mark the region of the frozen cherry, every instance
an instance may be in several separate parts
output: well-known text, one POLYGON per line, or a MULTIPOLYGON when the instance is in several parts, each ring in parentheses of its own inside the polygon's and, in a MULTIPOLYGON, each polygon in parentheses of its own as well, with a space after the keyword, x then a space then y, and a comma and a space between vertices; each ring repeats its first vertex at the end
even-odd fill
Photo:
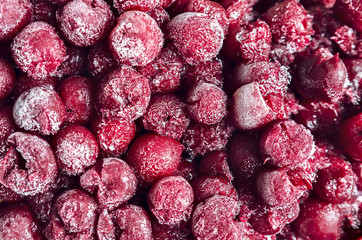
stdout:
POLYGON ((226 151, 211 151, 213 152, 206 153, 202 158, 199 164, 198 170, 201 175, 211 175, 224 177, 226 179, 230 181, 233 180, 233 176, 229 167, 228 162, 228 155, 226 151))
POLYGON ((19 202, 25 197, 21 195, 20 195, 13 191, 9 188, 5 187, 4 185, 0 183, 0 199, 5 202, 8 203, 15 202, 19 202))
POLYGON ((65 59, 66 55, 66 48, 63 41, 59 37, 57 33, 53 27, 47 23, 39 21, 28 24, 15 38, 12 43, 12 52, 14 60, 21 70, 26 73, 31 77, 38 79, 44 79, 50 76, 56 75, 57 68, 60 66, 65 59))
POLYGON ((146 77, 149 81, 150 86, 152 93, 161 93, 172 92, 178 89, 180 85, 181 81, 181 74, 183 63, 177 53, 172 48, 168 47, 167 48, 163 48, 159 55, 150 63, 140 68, 139 67, 139 72, 146 77))
POLYGON ((15 205, 2 210, 0 214, 0 239, 5 239, 3 240, 11 239, 15 240, 19 239, 34 240, 38 240, 42 239, 39 227, 33 215, 28 206, 23 204, 15 205))
POLYGON ((37 87, 46 87, 55 90, 59 83, 59 80, 55 77, 49 77, 45 79, 35 79, 31 77, 24 73, 21 73, 21 74, 17 76, 12 94, 14 99, 16 100, 22 93, 32 88, 37 87))
POLYGON ((157 219, 159 223, 163 224, 172 225, 176 225, 183 221, 187 221, 190 217, 193 205, 194 197, 193 189, 186 179, 180 176, 168 176, 158 181, 153 185, 149 191, 147 200, 150 209, 153 214, 157 219))
POLYGON ((186 85, 188 89, 195 85, 197 85, 203 82, 213 84, 221 88, 223 87, 223 64, 221 60, 219 59, 215 59, 206 62, 202 62, 195 65, 187 65, 183 76, 183 80, 186 85))
POLYGON ((357 39, 356 32, 351 28, 345 25, 344 26, 337 29, 331 39, 336 42, 341 50, 345 53, 349 55, 356 55, 357 53, 356 49, 357 45, 357 39))
POLYGON ((358 162, 352 164, 352 168, 354 172, 356 175, 357 179, 356 183, 357 187, 357 189, 361 191, 362 189, 362 163, 358 162))
POLYGON ((206 83, 200 83, 194 87, 188 92, 187 101, 188 111, 192 119, 196 121, 201 123, 210 125, 219 123, 225 116, 227 112, 226 108, 227 102, 227 96, 225 92, 220 88, 212 84, 206 83))
POLYGON ((250 130, 258 128, 270 122, 276 118, 276 117, 272 109, 268 106, 261 93, 259 85, 257 82, 253 82, 244 85, 234 92, 231 100, 231 104, 230 108, 231 118, 235 126, 236 127, 241 130, 250 130))
POLYGON ((55 149, 55 153, 60 169, 66 172, 70 175, 76 175, 84 172, 87 167, 94 165, 98 156, 99 150, 98 144, 94 136, 87 128, 80 125, 72 124, 64 127, 56 134, 52 140, 53 142, 53 148, 55 149))
POLYGON ((148 12, 155 8, 158 3, 158 0, 113 0, 114 6, 118 11, 120 13, 122 13, 128 11, 135 10, 144 12, 148 12))
POLYGON ((188 128, 186 130, 182 138, 182 141, 186 148, 186 152, 193 158, 197 156, 203 155, 210 151, 221 150, 225 149, 226 144, 234 129, 234 128, 224 122, 226 121, 221 121, 220 123, 212 125, 208 125, 197 123, 192 121, 188 128))
POLYGON ((63 80, 59 87, 60 89, 60 95, 63 100, 67 110, 67 118, 65 122, 85 125, 89 122, 94 112, 93 108, 94 100, 94 93, 95 87, 93 82, 89 79, 84 77, 78 76, 73 76, 63 80))
POLYGON ((28 0, 5 0, 0 2, 0 14, 1 18, 0 25, 0 41, 8 40, 15 36, 20 30, 30 22, 32 13, 32 3, 28 0))
POLYGON ((279 232, 283 229, 285 225, 295 220, 298 216, 300 210, 298 202, 295 201, 289 205, 278 207, 273 207, 261 205, 257 206, 256 210, 252 214, 249 220, 250 223, 254 229, 256 231, 261 234, 266 235, 270 235, 275 234, 279 232))
POLYGON ((280 121, 274 123, 263 132, 260 142, 260 150, 266 162, 278 167, 287 167, 294 168, 302 164, 309 159, 312 155, 314 151, 315 145, 313 139, 313 135, 302 125, 298 124, 292 120, 286 120, 280 121))
POLYGON ((355 160, 358 161, 362 161, 362 113, 360 113, 346 120, 343 124, 339 132, 340 136, 340 141, 343 146, 345 151, 355 160))
POLYGON ((7 141, 7 140, 10 135, 16 131, 16 126, 14 120, 12 116, 12 107, 10 106, 1 106, 0 109, 0 156, 4 156, 9 148, 7 141))
POLYGON ((151 222, 147 213, 144 209, 136 205, 129 204, 125 204, 120 208, 115 211, 114 215, 115 221, 118 225, 121 230, 122 230, 121 235, 119 239, 122 240, 130 239, 137 240, 152 240, 152 229, 151 222))
POLYGON ((97 118, 93 120, 91 126, 96 138, 100 148, 104 152, 101 154, 106 155, 117 156, 123 154, 127 149, 129 145, 133 139, 136 133, 136 126, 134 122, 130 122, 119 118, 109 118, 111 119, 103 118, 97 118))
POLYGON ((178 96, 170 94, 163 95, 156 95, 151 98, 150 104, 146 112, 142 117, 143 127, 147 130, 153 131, 158 134, 165 136, 171 137, 179 140, 182 136, 186 129, 190 121, 190 120, 185 111, 185 104, 180 100, 178 96))
POLYGON ((161 30, 153 19, 145 13, 138 11, 127 11, 119 16, 117 25, 115 27, 112 31, 109 37, 109 44, 110 50, 114 56, 121 64, 125 64, 133 66, 144 66, 154 60, 161 50, 163 43, 163 35, 161 30))
POLYGON ((189 159, 182 158, 179 164, 177 169, 174 173, 173 175, 176 176, 181 176, 187 180, 189 181, 193 179, 197 176, 197 172, 196 171, 197 165, 195 161, 192 161, 189 159))
POLYGON ((15 82, 15 73, 14 69, 9 62, 4 59, 0 57, 0 101, 4 100, 10 93, 12 90, 14 86, 15 82))
POLYGON ((170 20, 170 17, 167 11, 163 8, 159 6, 147 13, 156 21, 156 22, 158 25, 162 30, 165 29, 165 28, 167 24, 170 20))
POLYGON ((356 186, 356 176, 353 171, 351 166, 344 161, 345 160, 335 157, 331 161, 331 166, 325 168, 318 171, 317 181, 314 185, 313 189, 317 196, 324 201, 336 204, 344 202, 350 199, 352 196, 356 186))
POLYGON ((36 0, 31 0, 33 13, 32 11, 32 21, 42 21, 47 22, 52 25, 56 25, 56 11, 57 7, 52 1, 36 0))
POLYGON ((317 239, 339 239, 341 232, 341 214, 339 208, 335 205, 318 200, 311 197, 301 206, 301 210, 299 215, 294 224, 296 230, 298 234, 304 238, 317 239))
POLYGON ((246 179, 252 177, 259 168, 261 167, 262 163, 258 147, 259 140, 255 133, 243 132, 239 132, 231 138, 228 151, 229 158, 230 164, 231 169, 237 179, 246 179))
POLYGON ((11 147, 5 156, 0 159, 0 183, 4 185, 19 194, 29 196, 44 192, 50 188, 52 183, 55 182, 58 172, 58 166, 52 150, 49 144, 41 138, 27 133, 15 132, 8 137, 8 142, 11 147), (25 161, 25 167, 21 169, 21 167, 25 161))
POLYGON ((221 26, 217 20, 209 18, 206 14, 200 13, 191 13, 189 12, 178 15, 169 22, 167 26, 168 38, 172 40, 173 44, 183 57, 187 63, 192 64, 209 61, 217 55, 221 49, 224 37, 224 32, 221 26))
POLYGON ((197 204, 204 201, 209 198, 216 195, 225 196, 226 196, 235 200, 237 202, 238 198, 236 190, 233 185, 224 178, 217 176, 203 176, 192 180, 191 184, 194 190, 195 196, 195 203, 197 204))
POLYGON ((73 0, 70 1, 57 11, 57 20, 59 28, 66 39, 73 44, 77 46, 91 46, 98 42, 103 37, 111 26, 113 19, 113 14, 108 4, 102 0, 73 0))
POLYGON ((133 121, 141 116, 145 113, 150 100, 151 91, 147 79, 130 67, 126 66, 122 66, 116 70, 106 75, 99 84, 96 96, 96 109, 105 117, 109 117, 116 116, 129 121, 133 121))
POLYGON ((163 240, 167 239, 172 240, 190 240, 191 238, 191 232, 189 228, 188 223, 182 223, 179 225, 169 225, 161 224, 156 221, 152 221, 152 229, 153 239, 156 240, 163 240))
POLYGON ((237 222, 233 219, 239 212, 239 207, 237 201, 229 197, 216 195, 208 199, 203 203, 199 203, 196 207, 193 213, 192 218, 192 226, 191 226, 193 234, 196 239, 210 240, 215 239, 219 240, 224 239, 233 240, 240 239, 240 230, 237 222))
POLYGON ((56 200, 54 204, 54 209, 59 216, 62 222, 67 233, 93 233, 95 225, 97 205, 95 201, 88 194, 81 190, 75 189, 64 191, 56 200))
POLYGON ((88 53, 87 62, 87 70, 88 72, 93 78, 100 79, 107 73, 111 70, 115 69, 117 65, 117 61, 113 58, 113 56, 110 51, 108 45, 108 43, 103 41, 103 42, 97 44, 91 47, 88 53))
POLYGON ((148 185, 163 177, 171 175, 176 170, 179 163, 183 147, 181 143, 171 138, 152 133, 147 133, 137 138, 130 147, 127 156, 127 162, 133 169, 136 173, 136 175, 142 185, 148 185))
POLYGON ((336 0, 336 2, 334 8, 334 12, 336 16, 337 16, 343 21, 351 26, 359 32, 361 33, 362 31, 362 15, 360 7, 361 7, 360 2, 359 0, 349 0, 351 1, 336 0))
POLYGON ((252 9, 250 8, 251 4, 250 4, 249 0, 223 0, 225 1, 221 1, 221 5, 226 9, 227 15, 228 18, 231 24, 239 22, 247 21, 249 17, 249 13, 252 9))
POLYGON ((227 57, 235 61, 242 60, 248 63, 264 61, 268 60, 271 49, 272 36, 268 24, 263 21, 258 19, 255 23, 251 23, 244 25, 234 24, 230 26, 230 32, 227 37, 223 46, 223 50, 227 57))
POLYGON ((165 9, 166 9, 172 5, 175 1, 178 1, 176 0, 158 0, 158 2, 159 6, 165 9))
POLYGON ((347 70, 342 60, 340 59, 338 54, 333 56, 327 49, 319 49, 314 53, 306 57, 298 66, 298 80, 296 84, 298 91, 303 95, 318 101, 333 102, 338 102, 342 97, 344 89, 343 90, 347 77, 347 70))
POLYGON ((66 109, 64 104, 60 96, 53 90, 49 88, 45 87, 35 87, 22 93, 16 101, 14 105, 13 112, 13 116, 16 124, 21 128, 28 131, 33 131, 38 132, 45 135, 55 134, 60 128, 66 119, 66 109))
POLYGON ((135 194, 137 186, 137 180, 135 174, 125 161, 117 158, 104 158, 99 164, 89 169, 81 176, 80 181, 80 185, 86 190, 93 194, 96 190, 96 195, 100 206, 107 209, 112 210, 120 206, 129 200, 135 194))
POLYGON ((295 51, 300 51, 310 44, 311 40, 311 36, 314 32, 312 28, 312 20, 308 13, 298 1, 294 0, 285 0, 285 1, 278 3, 268 10, 265 15, 265 21, 269 24, 273 38, 277 43, 283 44, 288 46, 295 51))
POLYGON ((259 195, 264 202, 271 206, 277 206, 279 207, 289 205, 295 201, 300 197, 303 192, 299 191, 292 183, 289 178, 286 171, 282 169, 272 170, 263 172, 258 175, 257 180, 257 188, 259 195))

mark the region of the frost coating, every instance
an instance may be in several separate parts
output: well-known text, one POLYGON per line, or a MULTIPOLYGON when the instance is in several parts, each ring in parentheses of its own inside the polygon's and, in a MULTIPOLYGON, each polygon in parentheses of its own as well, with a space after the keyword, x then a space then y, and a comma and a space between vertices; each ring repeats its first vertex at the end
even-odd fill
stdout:
POLYGON ((8 140, 9 143, 12 147, 0 161, 0 182, 15 192, 23 195, 30 196, 34 195, 38 193, 42 193, 49 189, 50 185, 55 181, 58 173, 58 167, 52 150, 49 144, 44 140, 34 135, 18 132, 11 134, 8 140), (19 160, 16 152, 20 153, 22 157, 26 162, 25 166, 26 170, 19 168, 18 163, 19 160))
POLYGON ((44 135, 54 134, 58 131, 65 120, 66 116, 66 109, 59 95, 53 90, 49 88, 45 87, 36 87, 22 93, 17 100, 14 105, 13 112, 13 116, 16 124, 21 128, 28 131, 33 131, 38 132, 44 135))
POLYGON ((26 26, 14 39, 12 43, 12 52, 14 60, 23 72, 27 73, 31 77, 38 79, 44 79, 50 76, 55 76, 57 69, 66 58, 66 48, 63 41, 61 40, 53 27, 47 23, 39 21, 38 22, 34 22, 26 26))
POLYGON ((114 56, 121 64, 125 64, 133 66, 144 66, 154 60, 161 50, 163 43, 163 33, 155 21, 148 15, 142 12, 136 11, 129 11, 124 13, 118 18, 118 22, 116 26, 112 31, 109 37, 109 46, 111 51, 114 56))

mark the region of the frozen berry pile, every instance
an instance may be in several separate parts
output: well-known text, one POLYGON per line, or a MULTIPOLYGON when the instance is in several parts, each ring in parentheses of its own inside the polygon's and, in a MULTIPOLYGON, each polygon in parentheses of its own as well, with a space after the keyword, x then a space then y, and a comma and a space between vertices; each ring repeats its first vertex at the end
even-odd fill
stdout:
POLYGON ((7 0, 0 0, 0 240, 362 240, 362 0, 7 0))

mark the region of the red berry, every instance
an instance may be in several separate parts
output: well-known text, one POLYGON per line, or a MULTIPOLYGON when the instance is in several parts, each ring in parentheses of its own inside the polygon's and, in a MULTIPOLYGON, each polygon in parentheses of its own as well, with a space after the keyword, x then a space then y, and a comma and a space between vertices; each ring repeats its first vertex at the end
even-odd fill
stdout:
POLYGON ((120 13, 122 13, 128 11, 135 10, 139 11, 146 12, 150 11, 155 8, 158 2, 158 0, 113 0, 114 6, 118 11, 120 13))
POLYGON ((163 43, 163 35, 161 30, 155 21, 148 15, 142 12, 136 11, 127 11, 118 18, 118 23, 112 31, 109 37, 109 48, 116 60, 118 60, 121 64, 125 64, 133 66, 144 66, 154 60, 161 50, 163 43))
POLYGON ((187 221, 191 214, 194 199, 194 195, 193 190, 191 186, 187 181, 187 180, 180 176, 170 176, 163 178, 154 184, 149 191, 147 200, 151 211, 157 219, 159 223, 169 225, 177 225, 183 221, 187 221))
POLYGON ((8 97, 12 90, 14 86, 15 82, 15 72, 13 68, 9 62, 4 59, 0 57, 0 101, 2 101, 7 97, 8 97))
POLYGON ((16 127, 12 114, 12 107, 10 106, 1 106, 0 109, 0 156, 4 156, 8 150, 9 146, 7 140, 10 135, 16 131, 16 127))
POLYGON ((233 176, 229 167, 228 162, 228 155, 226 151, 215 151, 207 153, 206 153, 201 160, 199 164, 198 170, 201 175, 209 175, 220 176, 230 181, 234 180, 233 179, 233 176))
POLYGON ((16 124, 21 128, 28 131, 34 131, 44 135, 56 134, 66 119, 66 109, 64 104, 60 96, 53 90, 49 88, 45 87, 36 87, 28 90, 22 93, 16 101, 14 105, 13 112, 13 116, 16 124))
POLYGON ((12 43, 12 53, 14 60, 21 70, 29 75, 30 77, 38 79, 44 79, 55 75, 58 68, 66 58, 66 48, 63 41, 59 37, 57 33, 53 27, 47 23, 39 21, 38 22, 34 22, 26 26, 14 39, 12 43))
POLYGON ((344 0, 336 0, 336 2, 334 8, 334 12, 336 16, 337 16, 343 21, 348 24, 352 27, 359 32, 362 32, 362 15, 360 7, 360 1, 358 0, 342 1, 344 0))
POLYGON ((130 147, 126 158, 128 164, 132 167, 135 172, 137 177, 142 185, 148 185, 163 177, 172 175, 178 166, 183 148, 182 144, 174 139, 152 133, 147 133, 137 138, 130 147))
POLYGON ((101 40, 105 35, 111 26, 113 19, 113 14, 107 3, 102 0, 71 0, 57 11, 57 20, 59 28, 66 39, 74 45, 83 47, 93 45, 101 40))
POLYGON ((72 124, 64 127, 54 136, 53 141, 53 148, 55 149, 55 153, 60 169, 61 169, 70 175, 77 175, 84 172, 87 167, 94 165, 98 156, 99 150, 98 144, 93 134, 86 128, 82 126, 74 124, 72 124))
POLYGON ((339 133, 340 135, 340 140, 345 150, 353 159, 358 161, 362 161, 362 133, 361 135, 362 127, 362 113, 359 114, 354 116, 345 121, 342 126, 339 133))
POLYGON ((214 19, 210 19, 206 14, 200 13, 191 13, 189 12, 178 15, 169 22, 167 26, 168 38, 172 40, 173 44, 180 53, 187 63, 192 64, 209 61, 217 55, 221 49, 224 37, 224 32, 218 21, 214 19))

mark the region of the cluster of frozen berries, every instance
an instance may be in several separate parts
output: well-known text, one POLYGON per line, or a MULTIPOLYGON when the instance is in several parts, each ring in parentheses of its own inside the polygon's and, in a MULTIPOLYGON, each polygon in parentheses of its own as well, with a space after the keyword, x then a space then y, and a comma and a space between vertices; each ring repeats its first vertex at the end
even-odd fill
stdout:
POLYGON ((358 240, 362 235, 362 5, 359 0, 74 0, 0 0, 0 239, 5 240, 236 240, 358 240))

